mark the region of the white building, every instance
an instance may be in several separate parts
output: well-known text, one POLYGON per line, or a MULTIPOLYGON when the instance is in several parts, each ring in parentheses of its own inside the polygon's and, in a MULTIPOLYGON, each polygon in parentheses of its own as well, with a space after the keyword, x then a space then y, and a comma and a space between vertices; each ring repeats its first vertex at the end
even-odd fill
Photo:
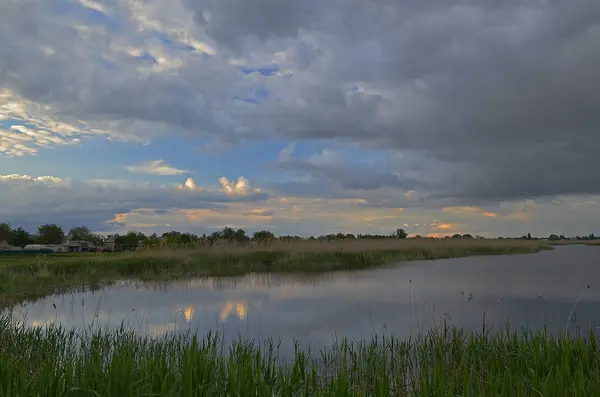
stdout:
POLYGON ((21 249, 20 247, 16 247, 11 245, 6 242, 8 241, 0 241, 0 251, 20 251, 21 249))
POLYGON ((25 252, 26 251, 45 251, 50 250, 56 253, 61 253, 68 252, 68 250, 66 246, 60 245, 51 245, 35 244, 31 244, 24 247, 25 252))

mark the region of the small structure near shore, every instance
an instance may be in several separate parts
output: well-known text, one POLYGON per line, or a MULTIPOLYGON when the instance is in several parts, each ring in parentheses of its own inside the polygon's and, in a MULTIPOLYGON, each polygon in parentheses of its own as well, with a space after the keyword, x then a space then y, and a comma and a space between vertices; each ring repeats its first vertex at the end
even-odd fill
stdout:
POLYGON ((32 244, 25 246, 23 250, 26 252, 53 253, 61 253, 68 252, 68 248, 63 245, 53 245, 47 244, 49 245, 39 244, 32 244))
POLYGON ((9 242, 6 241, 0 241, 0 251, 19 251, 22 249, 19 247, 13 246, 7 243, 9 242))
POLYGON ((112 252, 116 250, 116 236, 114 235, 109 235, 103 242, 102 250, 112 252))
POLYGON ((95 251, 96 248, 92 242, 86 241, 69 241, 66 245, 68 253, 69 252, 86 252, 95 251))

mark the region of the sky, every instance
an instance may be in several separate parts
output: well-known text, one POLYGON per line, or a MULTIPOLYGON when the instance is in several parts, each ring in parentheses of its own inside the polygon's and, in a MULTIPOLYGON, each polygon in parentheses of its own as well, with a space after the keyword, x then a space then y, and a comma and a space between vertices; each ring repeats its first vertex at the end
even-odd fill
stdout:
POLYGON ((205 234, 227 226, 254 231, 268 229, 279 235, 317 235, 329 233, 391 233, 400 227, 413 234, 440 236, 464 233, 489 237, 556 234, 575 235, 600 234, 600 181, 597 155, 600 151, 600 4, 597 0, 505 2, 354 0, 1 0, 0 5, 0 220, 32 231, 41 223, 58 223, 66 229, 82 224, 102 234, 135 230, 147 233, 175 230, 205 234))

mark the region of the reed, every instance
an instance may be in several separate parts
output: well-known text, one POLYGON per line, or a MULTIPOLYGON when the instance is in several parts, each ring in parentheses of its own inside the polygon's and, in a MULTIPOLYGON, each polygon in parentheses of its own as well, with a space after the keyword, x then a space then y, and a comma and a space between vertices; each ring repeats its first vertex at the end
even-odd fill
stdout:
POLYGON ((572 396, 597 395, 600 390, 600 357, 597 337, 591 332, 584 336, 552 335, 546 330, 513 332, 508 325, 503 332, 474 334, 445 325, 405 341, 394 337, 375 337, 370 341, 354 342, 340 340, 334 346, 315 352, 303 350, 297 344, 292 356, 287 359, 280 358, 277 344, 271 342, 261 343, 239 339, 226 349, 221 338, 209 335, 203 339, 191 334, 177 334, 155 339, 138 336, 124 329, 106 333, 90 330, 80 333, 62 328, 27 328, 6 316, 0 318, 0 396, 330 396, 572 396))
POLYGON ((10 256, 3 258, 0 264, 0 308, 24 301, 37 299, 46 295, 80 287, 95 288, 124 278, 146 280, 172 280, 188 277, 239 276, 254 272, 305 273, 364 269, 402 261, 453 258, 477 255, 493 255, 537 252, 548 247, 539 243, 523 241, 473 240, 377 240, 367 241, 356 240, 328 242, 309 241, 248 245, 228 244, 204 245, 174 248, 170 247, 156 248, 124 253, 57 254, 33 256, 10 256))

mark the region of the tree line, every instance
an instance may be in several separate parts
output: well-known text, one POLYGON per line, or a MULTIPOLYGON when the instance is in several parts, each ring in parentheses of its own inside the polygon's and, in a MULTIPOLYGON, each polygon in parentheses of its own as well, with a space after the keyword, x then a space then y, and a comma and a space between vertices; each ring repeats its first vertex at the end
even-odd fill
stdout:
MULTIPOLYGON (((407 238, 408 236, 404 229, 398 229, 393 233, 387 235, 342 233, 305 237, 290 235, 285 235, 277 237, 271 231, 265 230, 254 232, 251 236, 243 229, 234 229, 230 227, 226 227, 221 230, 208 234, 199 235, 191 233, 184 233, 176 231, 169 231, 159 236, 155 233, 149 235, 136 231, 130 231, 124 234, 113 234, 115 246, 124 247, 134 247, 142 244, 148 246, 163 244, 174 245, 185 245, 197 243, 203 241, 210 243, 219 240, 225 240, 231 242, 264 241, 276 240, 286 241, 309 240, 321 240, 372 239, 407 238)), ((93 232, 85 226, 75 226, 66 233, 62 227, 56 224, 39 225, 35 233, 29 233, 21 227, 13 228, 9 222, 0 223, 0 242, 4 241, 13 246, 22 247, 32 244, 62 244, 68 241, 83 241, 91 243, 96 246, 101 246, 107 238, 93 232)))
MULTIPOLYGON (((285 241, 316 240, 323 241, 362 239, 408 239, 407 231, 401 228, 390 234, 362 234, 340 233, 306 237, 287 235, 277 237, 271 232, 266 230, 258 231, 249 236, 244 229, 236 229, 227 226, 221 230, 208 234, 197 235, 197 234, 172 231, 164 233, 160 236, 155 233, 149 235, 135 231, 114 235, 114 242, 117 247, 135 247, 141 245, 149 246, 162 244, 173 245, 187 245, 202 242, 212 243, 218 240, 225 240, 229 242, 266 241, 276 240, 285 241)), ((35 233, 29 233, 21 227, 13 228, 10 223, 0 223, 0 242, 5 241, 12 246, 23 247, 30 244, 62 244, 66 241, 83 241, 91 243, 95 246, 101 246, 106 238, 95 233, 85 226, 76 226, 65 232, 62 227, 56 224, 48 224, 40 225, 35 233)), ((478 239, 483 238, 466 233, 443 237, 445 239, 478 239)), ((576 240, 594 240, 598 238, 593 234, 586 236, 576 236, 576 240)), ((551 234, 548 240, 563 240, 567 238, 563 235, 551 234)), ((538 237, 533 237, 529 234, 514 239, 538 240, 538 237)), ((430 237, 415 235, 413 239, 425 239, 430 237)))
POLYGON ((35 233, 31 233, 25 230, 21 227, 13 228, 9 222, 0 223, 0 242, 5 241, 9 244, 14 246, 21 247, 32 244, 63 244, 66 240, 81 241, 87 241, 98 245, 102 243, 103 237, 90 231, 85 227, 78 226, 73 228, 66 234, 60 225, 52 224, 39 225, 35 233))

